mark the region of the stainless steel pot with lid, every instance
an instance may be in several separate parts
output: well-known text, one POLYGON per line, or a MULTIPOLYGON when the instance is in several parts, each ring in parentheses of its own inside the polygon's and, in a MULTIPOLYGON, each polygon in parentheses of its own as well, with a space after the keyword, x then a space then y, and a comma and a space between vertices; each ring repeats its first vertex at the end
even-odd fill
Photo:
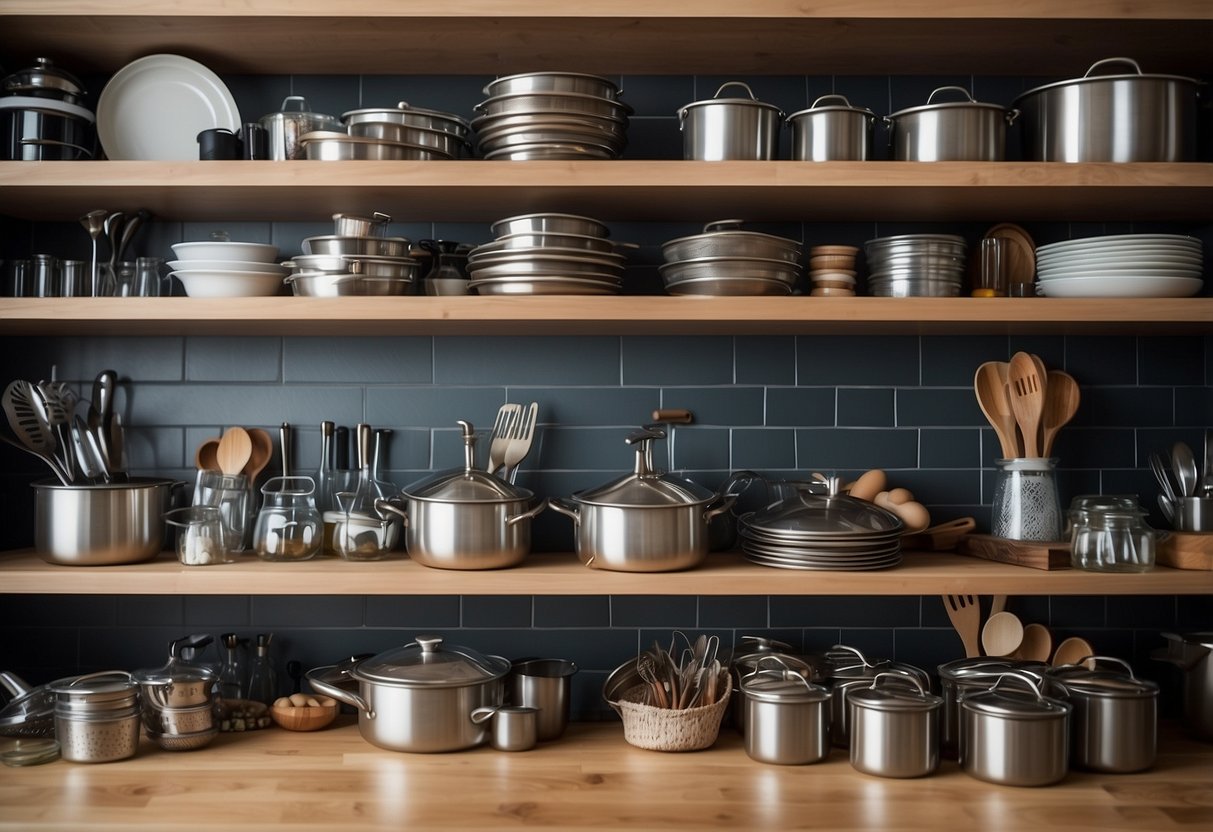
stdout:
POLYGON ((1152 652, 1152 658, 1170 663, 1178 667, 1184 673, 1183 721, 1186 728, 1198 738, 1213 742, 1213 632, 1199 632, 1182 635, 1163 633, 1168 642, 1168 647, 1152 652))
POLYGON ((509 567, 519 564, 530 551, 530 523, 548 504, 544 499, 532 504, 534 493, 477 468, 475 464, 475 433, 472 424, 460 420, 465 452, 465 467, 436 473, 402 489, 408 508, 402 509, 387 501, 379 501, 375 507, 402 517, 406 525, 405 541, 410 557, 424 565, 437 568, 477 570, 509 567))
POLYGON ((787 116, 787 122, 792 128, 792 159, 803 161, 864 161, 871 158, 875 115, 871 110, 853 106, 844 95, 831 94, 818 97, 810 107, 787 116))
POLYGON ((1095 656, 1084 658, 1074 664, 1051 668, 1048 676, 1066 692, 1073 709, 1071 722, 1073 763, 1078 767, 1110 773, 1127 773, 1145 770, 1155 763, 1157 748, 1157 703, 1159 688, 1153 681, 1137 679, 1128 663, 1114 657, 1095 656), (1101 667, 1101 663, 1120 666, 1115 668, 1101 667), (1087 666, 1088 660, 1096 663, 1093 670, 1087 666))
POLYGON ((742 677, 741 690, 744 700, 745 725, 745 749, 748 756, 760 762, 783 765, 799 765, 819 762, 828 755, 830 746, 829 691, 824 687, 812 683, 800 672, 790 667, 775 655, 768 655, 759 660, 754 670, 742 677))
POLYGON ((84 86, 77 77, 57 66, 48 58, 40 57, 35 59, 35 66, 18 70, 4 77, 0 84, 0 92, 6 96, 12 95, 56 100, 71 104, 79 105, 86 94, 84 86))
POLYGON ((182 655, 188 650, 197 651, 211 643, 213 637, 204 634, 187 636, 169 642, 169 657, 167 663, 157 668, 135 670, 131 677, 141 688, 144 709, 187 708, 214 703, 217 675, 213 668, 183 660, 182 655))
MULTIPOLYGON (((853 646, 839 644, 831 648, 826 655, 830 668, 828 686, 831 692, 830 710, 831 722, 831 738, 835 746, 846 748, 850 747, 850 710, 847 698, 851 690, 870 685, 879 673, 893 672, 900 678, 917 680, 920 686, 929 688, 929 679, 925 671, 906 663, 880 658, 870 658, 853 646)), ((895 683, 899 680, 895 678, 889 683, 895 683)))
POLYGON ((140 722, 139 711, 139 688, 128 673, 121 671, 105 671, 51 682, 50 689, 56 697, 54 709, 55 732, 61 747, 60 751, 63 759, 73 762, 91 763, 116 761, 134 756, 138 747, 140 722))
POLYGON ((712 491, 690 480, 656 470, 652 458, 652 442, 666 435, 660 428, 651 427, 638 430, 626 437, 627 444, 636 446, 633 472, 599 487, 578 492, 568 499, 553 498, 551 508, 575 521, 576 554, 587 566, 617 571, 640 572, 674 571, 698 566, 706 557, 709 549, 709 523, 713 517, 729 510, 737 496, 712 491))
POLYGON ((904 109, 883 118, 890 128, 894 160, 927 162, 942 161, 1002 161, 1005 155, 1006 129, 1019 114, 1018 110, 1008 110, 996 104, 977 102, 964 87, 944 86, 931 91, 926 104, 904 109), (934 98, 941 93, 959 93, 963 100, 936 103, 934 98))
POLYGON ((441 131, 465 141, 471 131, 470 125, 465 119, 453 114, 436 110, 413 107, 406 101, 399 101, 395 108, 365 108, 348 111, 342 114, 341 121, 348 125, 375 123, 385 123, 441 131))
POLYGON ((714 161, 729 160, 771 160, 778 157, 779 135, 784 114, 777 106, 757 100, 749 85, 739 81, 730 81, 720 86, 712 98, 687 104, 677 111, 683 136, 683 155, 686 160, 714 161), (721 98, 722 92, 731 87, 737 87, 745 91, 747 98, 721 98))
POLYGON ((472 716, 476 709, 501 706, 504 696, 504 680, 511 668, 510 662, 503 657, 482 654, 472 648, 445 644, 440 636, 422 635, 410 643, 364 659, 314 669, 305 674, 314 690, 357 708, 359 715, 359 730, 364 739, 378 746, 392 750, 425 753, 461 750, 481 744, 487 738, 487 725, 474 722, 472 716), (358 694, 350 691, 340 683, 357 682, 358 694))
POLYGON ((868 686, 850 688, 846 697, 849 714, 850 758, 853 767, 864 773, 891 778, 910 778, 928 775, 936 771, 939 761, 940 718, 944 699, 931 693, 916 675, 895 670, 878 672, 868 686))
POLYGON ((259 123, 266 132, 267 151, 271 160, 306 159, 306 151, 301 140, 304 135, 311 132, 332 131, 346 133, 341 123, 335 116, 310 111, 307 99, 302 96, 291 95, 284 98, 280 111, 268 114, 259 118, 259 123))
POLYGON ((961 719, 959 763, 962 769, 978 779, 1003 785, 1022 786, 1041 786, 1053 784, 1063 779, 1068 770, 1071 705, 1060 700, 1043 696, 1039 682, 1030 675, 1009 672, 1000 675, 987 690, 966 692, 960 696, 961 719))
POLYGON ((941 744, 943 751, 955 757, 959 747, 960 714, 958 698, 963 692, 988 689, 1004 672, 1013 671, 1030 674, 1043 684, 1048 665, 1042 663, 1003 657, 969 657, 955 660, 939 665, 937 669, 944 702, 941 732, 941 744))

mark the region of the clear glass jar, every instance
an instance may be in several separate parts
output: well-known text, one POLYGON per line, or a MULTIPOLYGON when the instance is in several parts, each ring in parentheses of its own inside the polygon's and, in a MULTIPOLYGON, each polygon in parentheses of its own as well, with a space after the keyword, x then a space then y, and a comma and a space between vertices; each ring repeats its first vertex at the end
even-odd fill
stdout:
POLYGON ((1055 473, 1057 459, 1031 458, 995 460, 997 471, 992 504, 992 534, 1006 539, 1030 541, 1057 541, 1062 539, 1062 514, 1055 473))
POLYGON ((223 515, 218 507, 208 506, 195 506, 171 510, 164 515, 165 522, 179 528, 176 549, 179 561, 185 565, 205 565, 235 562, 239 557, 239 552, 232 549, 230 545, 234 541, 226 532, 223 515))
POLYGON ((1071 563, 1074 568, 1106 572, 1143 572, 1154 568, 1157 533, 1144 521, 1148 513, 1138 505, 1136 495, 1128 496, 1111 495, 1106 497, 1086 496, 1075 498, 1068 515, 1071 533, 1071 563))
POLYGON ((254 547, 258 556, 268 561, 297 561, 310 559, 320 553, 322 541, 322 521, 314 500, 315 484, 311 477, 304 476, 275 477, 262 486, 263 502, 254 530, 254 547))

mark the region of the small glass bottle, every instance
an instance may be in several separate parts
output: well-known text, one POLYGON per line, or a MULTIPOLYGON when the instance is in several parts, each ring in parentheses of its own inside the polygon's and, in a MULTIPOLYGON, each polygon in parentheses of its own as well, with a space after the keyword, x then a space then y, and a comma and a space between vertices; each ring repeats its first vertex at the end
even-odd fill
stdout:
POLYGON ((1062 515, 1055 474, 1056 459, 1032 458, 995 460, 997 471, 992 504, 992 535, 1006 539, 1029 541, 1059 541, 1062 536, 1062 515))
POLYGON ((333 421, 321 421, 321 445, 320 460, 316 478, 316 501, 318 510, 322 513, 333 511, 336 507, 334 495, 334 476, 333 447, 334 425, 333 421))
POLYGON ((225 633, 220 636, 223 656, 219 676, 219 696, 226 700, 238 700, 246 698, 247 690, 246 664, 243 652, 248 640, 239 637, 234 633, 225 633))
POLYGON ((269 654, 269 648, 273 633, 261 633, 256 636, 255 652, 250 668, 248 692, 248 699, 270 705, 278 698, 278 684, 277 675, 269 654))

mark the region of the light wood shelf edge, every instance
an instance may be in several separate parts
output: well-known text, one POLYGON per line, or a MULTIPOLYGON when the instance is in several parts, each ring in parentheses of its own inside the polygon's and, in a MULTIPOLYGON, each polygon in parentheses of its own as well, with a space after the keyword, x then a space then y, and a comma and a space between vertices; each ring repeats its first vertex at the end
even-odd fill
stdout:
POLYGON ((683 572, 654 574, 608 572, 584 567, 572 553, 531 555, 519 568, 487 571, 448 571, 427 568, 405 558, 364 564, 328 558, 298 563, 263 563, 251 555, 237 564, 202 567, 183 567, 168 552, 149 564, 88 568, 46 564, 28 550, 0 554, 0 592, 64 594, 305 595, 807 595, 926 595, 955 593, 1036 595, 1213 594, 1213 572, 1190 572, 1163 567, 1138 575, 1100 574, 1073 570, 1043 571, 943 553, 908 552, 898 568, 873 572, 807 572, 773 569, 748 563, 737 553, 713 553, 703 567, 683 572))

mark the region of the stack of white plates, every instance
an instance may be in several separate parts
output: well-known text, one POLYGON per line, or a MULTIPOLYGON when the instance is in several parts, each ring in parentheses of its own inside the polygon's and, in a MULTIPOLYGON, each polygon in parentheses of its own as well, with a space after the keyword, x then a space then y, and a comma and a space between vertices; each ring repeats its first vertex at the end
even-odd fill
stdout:
POLYGON ((619 293, 626 260, 608 239, 606 226, 591 218, 560 214, 532 214, 501 220, 492 226, 497 239, 471 250, 466 267, 471 279, 468 287, 483 295, 599 295, 619 293))
POLYGON ((271 296, 279 294, 289 269, 274 262, 279 251, 276 245, 220 240, 178 243, 172 247, 179 260, 170 261, 171 275, 179 279, 189 297, 238 297, 271 296))
POLYGON ((1077 239, 1040 246, 1037 250, 1038 294, 1050 297, 1185 297, 1197 294, 1202 288, 1202 244, 1198 238, 1168 234, 1127 234, 1077 239))

